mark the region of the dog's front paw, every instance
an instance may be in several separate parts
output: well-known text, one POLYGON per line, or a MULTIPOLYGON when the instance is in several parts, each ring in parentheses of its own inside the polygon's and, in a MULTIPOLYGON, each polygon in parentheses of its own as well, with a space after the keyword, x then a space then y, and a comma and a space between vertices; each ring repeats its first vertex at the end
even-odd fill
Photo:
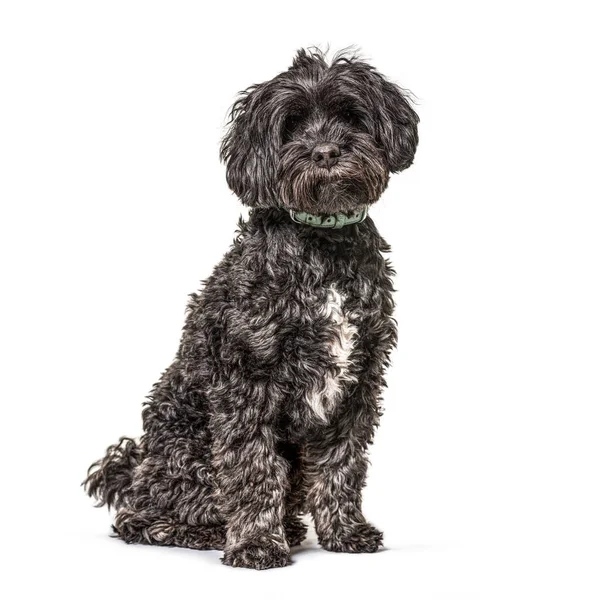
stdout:
POLYGON ((372 553, 377 551, 383 544, 383 533, 368 523, 357 523, 352 525, 342 527, 335 532, 330 537, 319 540, 322 547, 328 551, 354 553, 372 553))
POLYGON ((225 549, 222 560, 223 564, 234 567, 250 568, 260 570, 286 566, 290 564, 290 554, 288 546, 265 540, 266 541, 253 541, 240 544, 232 548, 225 549))

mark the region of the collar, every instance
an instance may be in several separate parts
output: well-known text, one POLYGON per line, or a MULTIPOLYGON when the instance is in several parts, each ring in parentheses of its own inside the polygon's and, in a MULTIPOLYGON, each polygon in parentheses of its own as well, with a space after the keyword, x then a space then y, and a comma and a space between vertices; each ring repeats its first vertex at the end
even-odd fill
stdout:
POLYGON ((368 206, 357 211, 353 211, 349 216, 345 213, 337 213, 329 215, 314 215, 303 211, 299 212, 290 209, 289 213, 292 220, 297 223, 307 225, 318 228, 322 228, 339 229, 347 225, 355 224, 363 222, 367 216, 368 210, 368 206))

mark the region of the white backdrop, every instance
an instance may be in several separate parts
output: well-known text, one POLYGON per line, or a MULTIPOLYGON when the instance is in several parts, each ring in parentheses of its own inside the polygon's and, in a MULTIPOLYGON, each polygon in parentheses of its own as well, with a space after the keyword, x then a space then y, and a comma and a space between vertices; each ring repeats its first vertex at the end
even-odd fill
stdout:
POLYGON ((7 598, 292 598, 592 598, 596 596, 595 388, 596 330, 594 182, 595 99, 593 22, 586 2, 511 1, 277 2, 30 2, 23 0, 0 4, 0 118, 2 447, 3 579, 7 598), (400 338, 385 399, 386 412, 374 447, 365 504, 369 518, 386 532, 386 551, 372 556, 333 555, 317 548, 314 538, 295 554, 292 567, 261 573, 222 567, 217 553, 131 546, 109 538, 110 515, 94 508, 78 486, 91 462, 122 434, 139 435, 142 398, 175 354, 187 299, 230 245, 241 207, 226 186, 217 151, 227 110, 238 91, 286 69, 297 47, 328 43, 333 51, 355 43, 380 71, 417 94, 421 141, 414 167, 396 177, 371 214, 394 250, 400 338))

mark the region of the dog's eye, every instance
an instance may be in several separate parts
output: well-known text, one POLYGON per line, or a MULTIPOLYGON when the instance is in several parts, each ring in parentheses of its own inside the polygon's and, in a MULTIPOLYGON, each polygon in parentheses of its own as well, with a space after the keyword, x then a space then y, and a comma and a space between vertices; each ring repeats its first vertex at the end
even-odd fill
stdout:
POLYGON ((287 116, 284 122, 282 133, 282 135, 284 142, 289 140, 289 139, 296 130, 300 124, 304 116, 298 113, 294 113, 287 116))
POLYGON ((341 113, 341 117, 343 121, 353 126, 358 127, 362 125, 362 121, 361 117, 359 113, 352 109, 344 109, 341 113))

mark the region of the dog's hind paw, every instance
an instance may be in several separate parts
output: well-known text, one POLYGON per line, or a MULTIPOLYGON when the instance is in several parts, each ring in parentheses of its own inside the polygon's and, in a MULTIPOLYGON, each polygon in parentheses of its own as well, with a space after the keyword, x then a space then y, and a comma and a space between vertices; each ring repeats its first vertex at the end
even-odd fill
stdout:
POLYGON ((282 546, 276 543, 270 542, 247 542, 247 543, 225 550, 222 560, 223 564, 234 567, 253 568, 251 569, 261 570, 286 566, 290 564, 290 554, 288 545, 282 546))
POLYGON ((383 544, 383 533, 368 523, 358 523, 349 526, 343 527, 329 538, 319 540, 322 547, 329 551, 335 552, 358 553, 372 553, 377 551, 383 544))
POLYGON ((290 516, 286 516, 284 520, 284 529, 286 538, 288 543, 291 547, 300 545, 305 538, 306 538, 308 529, 306 524, 298 516, 292 515, 290 516))

